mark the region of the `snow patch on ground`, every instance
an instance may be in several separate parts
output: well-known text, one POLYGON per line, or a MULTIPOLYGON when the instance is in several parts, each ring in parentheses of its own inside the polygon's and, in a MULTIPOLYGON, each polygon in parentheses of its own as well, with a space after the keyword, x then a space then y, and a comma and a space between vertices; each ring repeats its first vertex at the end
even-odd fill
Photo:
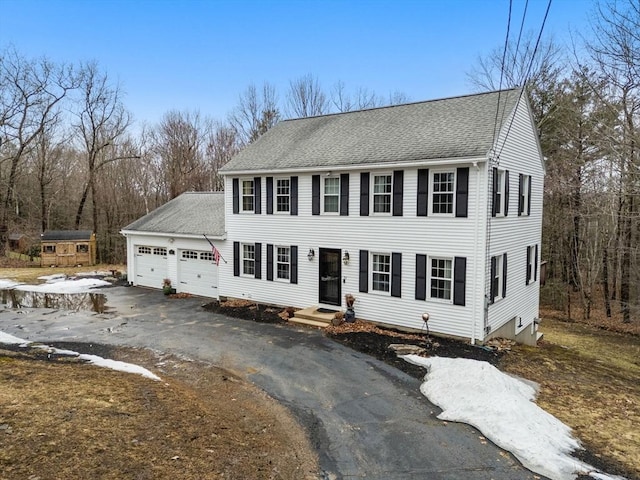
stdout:
POLYGON ((554 480, 574 480, 578 474, 588 474, 599 480, 625 480, 620 477, 607 475, 571 456, 571 452, 580 448, 580 444, 572 435, 570 428, 535 404, 536 391, 532 386, 523 381, 505 374, 487 362, 461 358, 425 357, 407 355, 401 357, 409 362, 426 368, 428 372, 420 389, 427 398, 442 409, 439 419, 466 423, 474 426, 498 446, 512 453, 526 468, 554 480))
POLYGON ((27 346, 31 345, 37 348, 46 350, 52 354, 76 357, 91 364, 102 367, 124 372, 137 374, 158 381, 162 379, 148 370, 140 366, 124 362, 103 358, 95 355, 81 354, 75 351, 59 349, 45 345, 34 345, 30 342, 0 331, 0 344, 15 344, 27 346))
POLYGON ((46 293, 69 294, 67 293, 85 293, 94 288, 110 285, 109 282, 102 280, 90 278, 82 278, 84 279, 72 280, 59 280, 51 279, 53 283, 47 283, 39 285, 27 285, 23 284, 14 286, 16 290, 35 292, 46 293))

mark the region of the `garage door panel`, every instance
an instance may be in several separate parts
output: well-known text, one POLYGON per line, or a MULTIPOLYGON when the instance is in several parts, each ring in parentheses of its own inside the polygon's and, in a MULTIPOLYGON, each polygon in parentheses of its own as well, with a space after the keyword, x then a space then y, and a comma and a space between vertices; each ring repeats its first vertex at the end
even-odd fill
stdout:
POLYGON ((218 298, 217 285, 218 275, 217 266, 213 260, 211 252, 204 251, 184 250, 180 252, 179 271, 179 291, 212 298, 218 298))
POLYGON ((136 285, 156 288, 161 288, 164 280, 167 276, 167 262, 166 249, 161 247, 136 246, 135 263, 136 285))

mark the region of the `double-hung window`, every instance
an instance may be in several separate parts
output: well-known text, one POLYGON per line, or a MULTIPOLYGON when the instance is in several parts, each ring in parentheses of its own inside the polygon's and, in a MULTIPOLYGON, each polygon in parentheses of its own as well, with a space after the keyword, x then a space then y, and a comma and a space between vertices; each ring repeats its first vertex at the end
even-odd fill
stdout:
POLYGON ((340 177, 325 177, 324 180, 323 201, 324 213, 339 213, 340 189, 340 177))
POLYGON ((451 171, 444 172, 433 172, 432 189, 432 214, 453 214, 454 210, 455 176, 455 172, 451 171))
POLYGON ((507 267, 507 254, 506 254, 491 257, 490 288, 490 296, 489 301, 492 303, 505 297, 506 295, 507 267))
POLYGON ((451 300, 452 288, 452 259, 448 258, 431 258, 430 273, 430 297, 436 299, 447 300, 451 300))
POLYGON ((281 213, 286 213, 290 212, 290 178, 280 178, 276 180, 276 212, 281 213))
POLYGON ((373 213, 391 213, 392 195, 392 175, 388 174, 382 175, 374 175, 373 180, 373 213))
POLYGON ((527 246, 527 255, 526 259, 527 263, 526 268, 526 284, 528 285, 533 282, 537 281, 538 254, 538 245, 527 246))
POLYGON ((276 278, 279 280, 283 280, 290 281, 291 263, 290 247, 276 246, 276 278))
POLYGON ((505 212, 504 206, 505 198, 505 174, 504 170, 495 169, 494 171, 496 176, 495 182, 496 190, 494 194, 495 210, 495 216, 504 216, 505 212))
POLYGON ((371 283, 373 291, 388 293, 390 292, 391 278, 391 255, 382 253, 372 253, 372 266, 371 270, 372 274, 372 278, 371 283))
POLYGON ((519 206, 518 215, 525 216, 530 215, 530 206, 531 184, 531 175, 526 175, 520 174, 519 183, 519 206))
POLYGON ((255 276, 255 244, 242 244, 242 275, 255 276))
POLYGON ((254 180, 241 180, 241 207, 243 212, 254 212, 254 180))

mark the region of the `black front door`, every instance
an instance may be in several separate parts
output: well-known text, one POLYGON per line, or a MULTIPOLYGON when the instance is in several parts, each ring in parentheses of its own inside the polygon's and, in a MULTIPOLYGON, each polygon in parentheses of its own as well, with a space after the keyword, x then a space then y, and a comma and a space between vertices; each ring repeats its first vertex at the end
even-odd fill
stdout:
POLYGON ((341 304, 341 249, 329 249, 319 248, 319 303, 340 306, 341 304))

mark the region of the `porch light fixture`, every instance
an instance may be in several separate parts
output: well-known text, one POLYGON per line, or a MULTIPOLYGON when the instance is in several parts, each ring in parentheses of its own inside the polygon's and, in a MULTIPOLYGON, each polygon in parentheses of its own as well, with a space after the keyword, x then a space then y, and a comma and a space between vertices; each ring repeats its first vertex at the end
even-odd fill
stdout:
POLYGON ((345 251, 344 255, 342 259, 344 265, 348 265, 350 260, 350 256, 348 251, 345 251))
POLYGON ((313 248, 310 248, 308 253, 307 257, 309 261, 312 261, 315 256, 315 252, 313 248))

